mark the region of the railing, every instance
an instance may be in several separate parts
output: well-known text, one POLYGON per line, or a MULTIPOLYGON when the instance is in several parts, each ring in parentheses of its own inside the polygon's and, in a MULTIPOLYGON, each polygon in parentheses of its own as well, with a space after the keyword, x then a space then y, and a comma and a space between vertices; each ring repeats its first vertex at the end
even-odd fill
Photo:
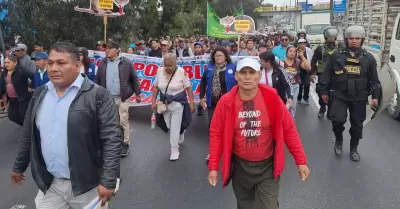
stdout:
MULTIPOLYGON (((255 12, 263 13, 266 12, 283 12, 298 11, 302 11, 302 9, 300 5, 298 7, 294 6, 290 6, 274 7, 259 7, 255 9, 255 12)), ((330 10, 330 5, 328 4, 322 4, 318 5, 313 5, 312 10, 312 11, 319 10, 330 10)))

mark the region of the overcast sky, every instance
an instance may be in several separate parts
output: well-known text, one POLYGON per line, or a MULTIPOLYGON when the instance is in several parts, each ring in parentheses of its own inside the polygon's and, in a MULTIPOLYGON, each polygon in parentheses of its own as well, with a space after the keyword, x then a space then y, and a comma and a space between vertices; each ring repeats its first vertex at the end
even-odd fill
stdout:
MULTIPOLYGON (((295 4, 296 0, 263 0, 266 2, 274 4, 274 5, 283 6, 287 4, 288 5, 290 5, 290 1, 292 6, 296 5, 295 4)), ((309 0, 310 5, 311 4, 314 4, 318 2, 329 2, 329 0, 309 0)), ((305 0, 298 0, 298 2, 305 2, 305 0)))

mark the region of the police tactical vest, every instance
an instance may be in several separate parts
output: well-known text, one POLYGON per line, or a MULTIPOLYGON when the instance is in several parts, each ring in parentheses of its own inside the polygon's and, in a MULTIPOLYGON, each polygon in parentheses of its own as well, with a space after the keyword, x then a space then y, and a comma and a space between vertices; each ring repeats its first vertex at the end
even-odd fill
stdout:
POLYGON ((334 44, 336 45, 332 48, 329 48, 326 43, 321 45, 322 59, 318 61, 318 64, 317 73, 323 73, 325 68, 325 66, 330 56, 334 52, 338 49, 338 44, 334 44))

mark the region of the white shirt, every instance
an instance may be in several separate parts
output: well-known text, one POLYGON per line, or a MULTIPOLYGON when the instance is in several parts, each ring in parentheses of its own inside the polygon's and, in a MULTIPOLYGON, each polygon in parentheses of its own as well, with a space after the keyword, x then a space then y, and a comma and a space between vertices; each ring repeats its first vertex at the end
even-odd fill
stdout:
POLYGON ((38 69, 38 70, 41 80, 43 80, 43 77, 45 73, 47 70, 48 69, 44 69, 43 71, 40 69, 38 69))
POLYGON ((266 75, 266 71, 265 69, 261 71, 262 77, 261 75, 261 79, 259 83, 266 84, 267 84, 266 80, 266 76, 268 79, 268 84, 270 87, 274 87, 273 86, 272 76, 273 70, 271 70, 267 73, 267 77, 266 75))

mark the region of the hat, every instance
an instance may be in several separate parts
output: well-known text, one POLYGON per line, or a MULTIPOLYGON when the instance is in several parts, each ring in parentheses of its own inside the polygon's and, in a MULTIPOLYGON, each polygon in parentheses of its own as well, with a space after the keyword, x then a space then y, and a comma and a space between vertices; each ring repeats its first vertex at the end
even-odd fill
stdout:
POLYGON ((141 40, 137 42, 137 45, 144 44, 145 44, 145 41, 143 40, 141 40))
POLYGON ((169 44, 169 42, 165 40, 161 42, 161 45, 165 45, 168 46, 169 44))
POLYGON ((260 71, 261 66, 260 65, 259 61, 256 60, 252 58, 245 58, 243 59, 238 62, 237 63, 236 71, 238 71, 238 72, 244 68, 247 67, 249 67, 256 71, 260 71))
POLYGON ((232 46, 234 44, 228 40, 223 40, 220 45, 224 47, 228 46, 232 46))
POLYGON ((264 42, 263 42, 259 44, 259 48, 262 47, 266 47, 267 48, 268 47, 266 43, 264 42))
POLYGON ((114 41, 110 40, 108 40, 107 43, 103 44, 104 49, 105 48, 109 47, 107 48, 112 48, 119 49, 120 47, 118 43, 114 41))
POLYGON ((48 54, 45 52, 39 52, 41 53, 37 53, 32 59, 32 60, 41 59, 48 59, 48 54))
POLYGON ((210 39, 209 42, 211 44, 215 44, 216 43, 215 39, 210 39))
POLYGON ((133 49, 136 47, 136 44, 132 43, 128 46, 133 49))
POLYGON ((194 46, 198 45, 203 46, 203 43, 201 42, 196 42, 195 41, 194 46))
POLYGON ((307 40, 305 39, 300 39, 299 38, 298 43, 307 43, 307 40))
POLYGON ((27 50, 27 46, 25 44, 21 43, 19 43, 19 45, 18 43, 14 49, 15 50, 21 50, 26 51, 27 50))
POLYGON ((184 42, 186 40, 184 38, 180 38, 179 37, 178 42, 184 42))
POLYGON ((102 45, 105 43, 103 41, 99 41, 95 44, 97 45, 95 46, 102 45))

